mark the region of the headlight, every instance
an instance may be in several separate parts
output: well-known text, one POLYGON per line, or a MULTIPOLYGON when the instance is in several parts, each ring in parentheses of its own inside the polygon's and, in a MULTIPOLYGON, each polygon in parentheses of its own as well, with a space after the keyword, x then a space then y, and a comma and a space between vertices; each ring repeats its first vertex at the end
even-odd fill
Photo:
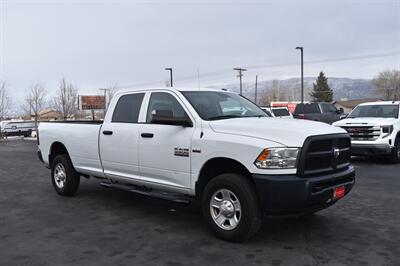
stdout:
POLYGON ((265 169, 281 169, 296 168, 297 156, 300 148, 269 148, 263 150, 254 163, 258 168, 265 169))
POLYGON ((393 131, 393 125, 388 125, 390 126, 381 126, 381 129, 383 134, 382 138, 384 138, 390 135, 393 131))

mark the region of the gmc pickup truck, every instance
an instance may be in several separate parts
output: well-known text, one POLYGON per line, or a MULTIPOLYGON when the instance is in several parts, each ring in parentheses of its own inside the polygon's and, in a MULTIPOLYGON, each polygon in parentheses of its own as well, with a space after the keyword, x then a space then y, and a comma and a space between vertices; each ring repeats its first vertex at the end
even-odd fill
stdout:
POLYGON ((345 130, 325 124, 310 121, 270 118, 257 106, 240 95, 222 90, 162 88, 158 89, 135 90, 117 93, 111 102, 103 122, 46 122, 40 124, 38 135, 38 156, 51 171, 51 180, 56 192, 64 196, 73 195, 78 189, 81 176, 100 178, 103 186, 121 189, 180 202, 200 201, 205 222, 219 238, 230 241, 243 241, 255 234, 261 226, 263 214, 309 214, 330 206, 349 193, 355 181, 355 171, 350 162, 350 138, 345 130))
POLYGON ((352 155, 364 155, 369 156, 373 155, 378 156, 388 156, 394 164, 400 162, 400 119, 399 115, 400 101, 387 101, 385 102, 374 102, 359 104, 347 117, 347 118, 334 123, 333 125, 343 128, 348 132, 351 138, 351 151, 352 155))

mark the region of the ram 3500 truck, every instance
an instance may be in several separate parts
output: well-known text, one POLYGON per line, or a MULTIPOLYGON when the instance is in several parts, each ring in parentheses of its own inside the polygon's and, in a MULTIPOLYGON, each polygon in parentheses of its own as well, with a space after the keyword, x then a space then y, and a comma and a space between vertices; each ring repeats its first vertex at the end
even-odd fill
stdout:
POLYGON ((131 191, 177 201, 200 200, 205 221, 218 237, 230 241, 242 241, 254 235, 261 226, 263 214, 303 214, 315 212, 332 205, 348 193, 355 182, 355 172, 350 162, 350 138, 345 130, 318 122, 270 118, 257 106, 240 95, 220 90, 161 88, 120 92, 113 97, 103 122, 53 122, 39 124, 38 156, 51 170, 51 181, 57 193, 66 196, 72 195, 77 191, 81 176, 101 178, 103 186, 131 191))
POLYGON ((351 140, 351 151, 352 155, 370 155, 389 156, 392 162, 396 163, 400 161, 400 122, 399 111, 400 101, 383 101, 381 102, 373 102, 360 104, 348 115, 346 119, 341 120, 333 124, 344 129, 350 134, 351 140))

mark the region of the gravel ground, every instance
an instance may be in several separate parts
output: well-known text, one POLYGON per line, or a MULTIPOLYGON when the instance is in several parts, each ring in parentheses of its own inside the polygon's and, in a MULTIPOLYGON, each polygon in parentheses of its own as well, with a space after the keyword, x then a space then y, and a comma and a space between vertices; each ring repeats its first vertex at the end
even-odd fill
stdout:
POLYGON ((75 197, 59 197, 51 186, 49 171, 37 160, 35 142, 15 139, 0 142, 0 265, 180 265, 400 265, 400 164, 393 165, 381 160, 353 159, 358 173, 356 184, 350 195, 332 207, 306 218, 266 218, 260 233, 253 239, 245 243, 233 244, 216 239, 203 224, 199 207, 194 204, 184 205, 101 187, 98 180, 82 178, 80 189, 75 197))

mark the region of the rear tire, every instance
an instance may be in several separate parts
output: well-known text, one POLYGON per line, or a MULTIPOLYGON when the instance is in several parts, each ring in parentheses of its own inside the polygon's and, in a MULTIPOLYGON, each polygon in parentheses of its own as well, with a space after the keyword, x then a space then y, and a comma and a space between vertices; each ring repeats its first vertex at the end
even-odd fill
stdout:
POLYGON ((400 136, 397 136, 395 140, 394 148, 392 152, 391 158, 391 162, 394 163, 399 163, 400 161, 400 136))
POLYGON ((80 181, 80 175, 76 172, 68 155, 64 154, 55 157, 52 164, 51 177, 52 183, 55 190, 59 195, 66 196, 71 196, 75 194, 79 187, 80 181))
POLYGON ((244 176, 232 173, 227 174, 222 174, 212 179, 206 186, 203 193, 202 204, 203 215, 206 223, 217 237, 224 240, 234 242, 240 242, 249 239, 258 232, 262 224, 263 215, 259 204, 254 185, 249 179, 244 176))

